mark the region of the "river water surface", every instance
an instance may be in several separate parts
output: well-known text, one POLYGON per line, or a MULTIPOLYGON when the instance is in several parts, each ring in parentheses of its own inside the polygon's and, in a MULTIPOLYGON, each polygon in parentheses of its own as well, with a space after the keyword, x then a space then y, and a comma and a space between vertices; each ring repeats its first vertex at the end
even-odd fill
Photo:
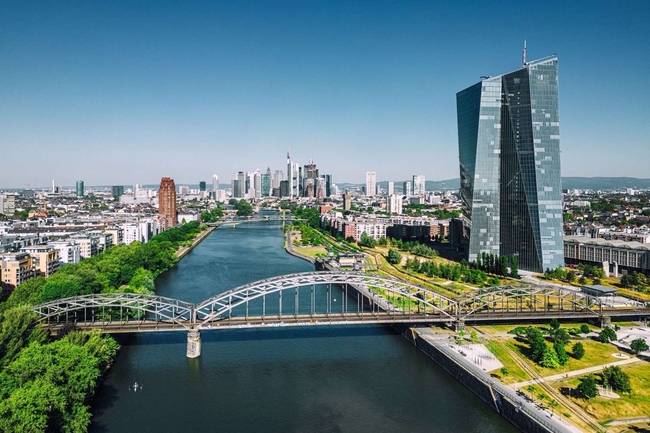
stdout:
MULTIPOLYGON (((373 433, 392 432, 517 432, 514 428, 397 333, 388 327, 364 325, 341 327, 250 329, 202 331, 202 356, 197 359, 186 359, 186 332, 138 334, 118 337, 122 347, 114 365, 97 394, 91 432, 329 432, 373 433), (135 382, 142 386, 137 392, 132 391, 135 382)), ((313 265, 287 254, 283 248, 282 231, 269 222, 217 229, 174 267, 155 281, 157 294, 196 303, 246 283, 288 273, 313 271, 313 265)))

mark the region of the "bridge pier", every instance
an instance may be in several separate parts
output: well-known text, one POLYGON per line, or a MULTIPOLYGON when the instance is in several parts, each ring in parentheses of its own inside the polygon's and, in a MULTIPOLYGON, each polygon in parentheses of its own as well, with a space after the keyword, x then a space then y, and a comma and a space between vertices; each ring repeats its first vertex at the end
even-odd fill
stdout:
POLYGON ((601 328, 602 329, 604 329, 606 327, 611 327, 611 317, 609 316, 601 315, 599 318, 599 324, 601 328))
POLYGON ((201 354, 201 342, 200 331, 196 329, 190 329, 188 332, 187 343, 187 347, 186 356, 189 358, 198 358, 201 354))
POLYGON ((454 331, 458 332, 467 330, 466 329, 465 322, 462 320, 458 320, 453 323, 453 325, 454 331))

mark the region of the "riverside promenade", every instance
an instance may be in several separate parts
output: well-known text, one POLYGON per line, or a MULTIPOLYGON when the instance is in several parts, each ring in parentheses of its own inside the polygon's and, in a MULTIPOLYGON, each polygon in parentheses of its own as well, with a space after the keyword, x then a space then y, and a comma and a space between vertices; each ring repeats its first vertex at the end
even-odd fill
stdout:
POLYGON ((194 240, 193 240, 191 245, 185 246, 181 246, 175 253, 178 259, 182 258, 186 255, 200 243, 204 239, 217 227, 209 227, 201 232, 200 232, 194 240))

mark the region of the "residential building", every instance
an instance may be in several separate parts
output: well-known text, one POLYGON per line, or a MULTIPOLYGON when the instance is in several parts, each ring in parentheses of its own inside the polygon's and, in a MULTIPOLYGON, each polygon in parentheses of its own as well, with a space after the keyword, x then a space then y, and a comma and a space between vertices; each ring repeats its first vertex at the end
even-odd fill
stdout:
POLYGON ((343 194, 343 207, 345 211, 347 211, 351 210, 351 199, 352 197, 351 193, 348 192, 343 194))
POLYGON ((2 299, 6 299, 16 286, 34 277, 35 271, 33 264, 33 260, 29 253, 25 252, 18 252, 14 253, 7 253, 0 255, 0 269, 2 292, 2 299))
POLYGON ((81 234, 69 237, 70 241, 75 243, 80 246, 80 254, 82 259, 87 259, 96 256, 99 252, 99 237, 95 235, 87 235, 81 234))
POLYGON ((59 257, 59 251, 55 248, 46 244, 44 245, 39 245, 24 247, 20 250, 27 253, 31 256, 36 275, 41 276, 48 277, 55 273, 58 269, 60 264, 59 257))
POLYGON ((15 196, 11 195, 0 195, 0 213, 8 216, 12 216, 15 212, 15 196))
POLYGON ((457 94, 457 108, 461 187, 460 191, 463 204, 463 213, 467 216, 470 228, 469 237, 468 260, 473 261, 483 252, 499 255, 517 255, 520 269, 538 272, 564 265, 562 233, 562 206, 560 168, 560 147, 558 93, 558 59, 553 55, 540 60, 523 63, 522 68, 506 74, 487 78, 457 94))
POLYGON ((394 188, 394 183, 393 181, 389 181, 387 187, 387 196, 389 196, 389 197, 395 193, 394 188))
POLYGON ((81 259, 81 246, 71 241, 65 240, 67 241, 50 241, 47 245, 51 246, 58 251, 58 257, 61 264, 72 264, 79 263, 81 259))
POLYGON ((376 192, 376 172, 366 172, 365 193, 366 196, 374 196, 376 192))
POLYGON ((393 214, 403 214, 402 199, 402 195, 392 194, 387 197, 387 212, 393 214))
POLYGON ((174 180, 168 177, 163 177, 160 186, 158 194, 159 206, 159 213, 163 218, 165 230, 166 229, 177 225, 176 194, 176 190, 174 180))
POLYGON ((76 182, 76 193, 77 197, 83 197, 84 195, 84 181, 80 181, 82 180, 76 182))
POLYGON ((178 194, 182 196, 190 194, 190 190, 189 186, 185 185, 182 185, 178 187, 178 194))

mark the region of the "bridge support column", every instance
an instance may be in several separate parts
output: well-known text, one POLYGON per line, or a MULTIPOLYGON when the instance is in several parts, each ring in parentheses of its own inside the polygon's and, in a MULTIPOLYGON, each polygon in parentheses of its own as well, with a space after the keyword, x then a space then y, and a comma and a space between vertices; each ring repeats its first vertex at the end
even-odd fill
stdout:
POLYGON ((466 329, 464 320, 457 320, 459 321, 455 321, 453 324, 454 331, 458 332, 467 330, 466 329))
POLYGON ((611 318, 612 317, 608 316, 601 315, 599 318, 599 324, 601 328, 602 329, 604 329, 606 327, 611 327, 611 318))
POLYGON ((201 342, 200 331, 196 329, 190 329, 188 332, 187 343, 187 347, 186 356, 189 358, 198 358, 201 354, 201 342))

